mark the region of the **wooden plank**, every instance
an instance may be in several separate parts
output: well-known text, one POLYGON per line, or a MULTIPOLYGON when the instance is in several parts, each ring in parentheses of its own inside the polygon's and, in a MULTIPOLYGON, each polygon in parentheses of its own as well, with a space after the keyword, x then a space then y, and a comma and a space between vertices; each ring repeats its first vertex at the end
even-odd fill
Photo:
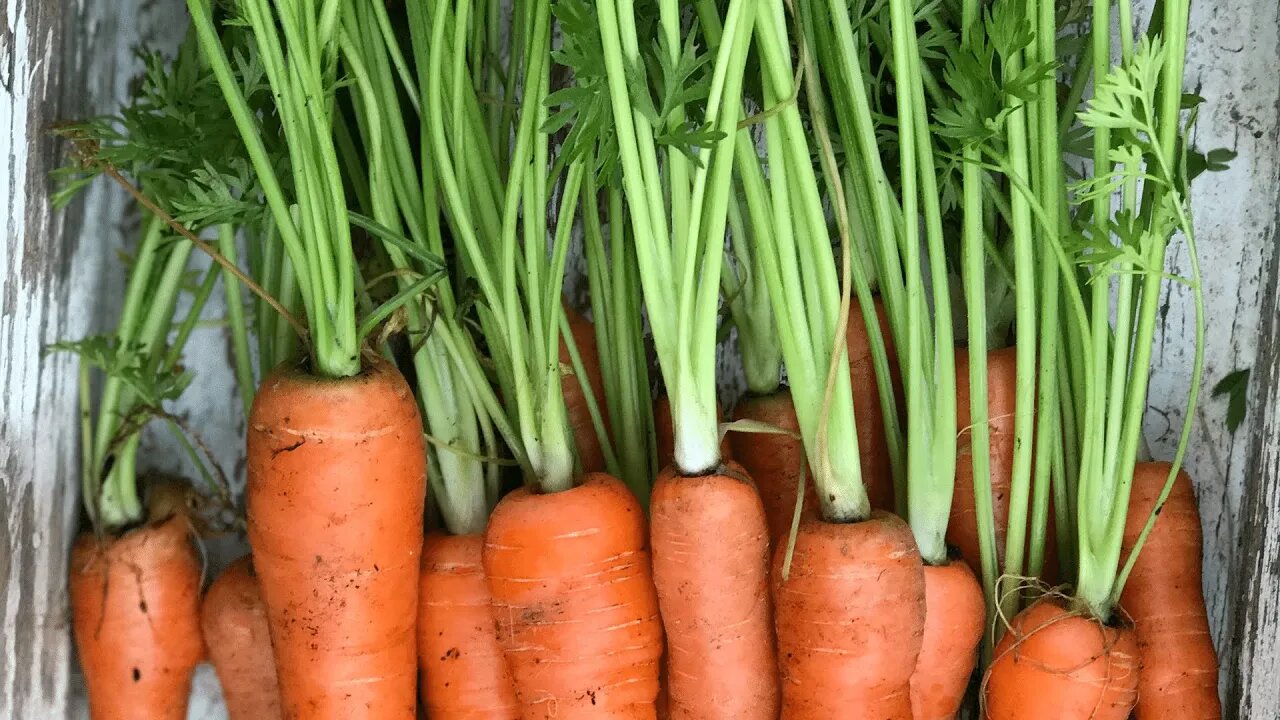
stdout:
MULTIPOLYGON (((1280 717, 1280 597, 1280 252, 1273 255, 1261 314, 1265 321, 1253 377, 1251 426, 1257 428, 1253 434, 1244 488, 1244 502, 1237 519, 1240 531, 1237 561, 1224 601, 1235 609, 1228 652, 1223 655, 1227 699, 1226 718, 1243 720, 1280 717)), ((1266 238, 1274 244, 1280 217, 1275 215, 1266 227, 1266 238)))
MULTIPOLYGON (((1192 141, 1201 152, 1225 146, 1239 154, 1227 171, 1202 175, 1193 186, 1193 206, 1208 324, 1204 391, 1197 411, 1185 464, 1196 482, 1204 532, 1204 586, 1212 628, 1222 660, 1221 688, 1235 676, 1234 662, 1237 595, 1228 591, 1229 577, 1250 552, 1239 544, 1242 536, 1241 504, 1250 498, 1250 427, 1257 427, 1263 397, 1250 397, 1254 415, 1234 434, 1226 426, 1226 401, 1209 395, 1213 385, 1235 369, 1253 367, 1263 320, 1274 316, 1275 309, 1261 308, 1274 238, 1274 193, 1280 161, 1276 110, 1280 95, 1272 70, 1280 61, 1280 15, 1275 0, 1228 0, 1217 3, 1193 3, 1188 44, 1187 87, 1206 97, 1192 141)), ((1161 309, 1161 327, 1154 353, 1145 435, 1156 458, 1171 459, 1185 413, 1184 404, 1193 358, 1194 307, 1186 287, 1172 285, 1161 309)), ((1180 240, 1169 252, 1174 272, 1190 275, 1187 248, 1180 240)), ((1280 705, 1247 717, 1280 717, 1280 705)))
POLYGON ((72 666, 65 583, 67 547, 76 526, 77 441, 75 364, 66 356, 42 357, 42 348, 51 342, 101 331, 114 312, 121 290, 120 272, 107 272, 123 237, 136 236, 136 223, 121 222, 127 211, 122 195, 101 184, 64 214, 50 211, 48 172, 60 162, 60 147, 46 132, 55 121, 111 110, 126 93, 129 78, 139 70, 132 49, 148 35, 181 39, 181 4, 137 0, 115 3, 87 3, 76 0, 3 0, 0 4, 0 131, 5 141, 0 158, 0 196, 8 202, 0 218, 5 242, 0 248, 0 474, 0 628, 0 718, 55 718, 68 716, 68 682, 72 666))

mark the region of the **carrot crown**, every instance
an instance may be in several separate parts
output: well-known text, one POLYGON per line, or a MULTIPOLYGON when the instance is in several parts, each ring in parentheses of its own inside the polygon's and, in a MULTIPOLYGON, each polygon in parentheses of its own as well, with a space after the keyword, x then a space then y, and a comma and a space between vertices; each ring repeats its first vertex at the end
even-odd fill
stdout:
POLYGON ((659 362, 671 402, 675 442, 675 464, 683 474, 702 474, 719 465, 719 430, 716 412, 715 353, 720 279, 736 125, 739 113, 743 71, 755 16, 755 0, 733 0, 728 6, 724 35, 714 58, 696 51, 697 32, 685 29, 677 1, 658 2, 654 62, 662 69, 660 105, 653 102, 644 51, 650 39, 640 37, 640 15, 632 3, 603 0, 595 5, 613 127, 642 286, 659 362))

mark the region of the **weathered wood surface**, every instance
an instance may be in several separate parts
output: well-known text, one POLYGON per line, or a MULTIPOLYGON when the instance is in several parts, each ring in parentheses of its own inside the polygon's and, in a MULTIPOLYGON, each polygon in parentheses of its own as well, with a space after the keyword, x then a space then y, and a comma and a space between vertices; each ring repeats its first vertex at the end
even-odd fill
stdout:
MULTIPOLYGON (((1227 718, 1238 720, 1280 717, 1280 604, 1280 441, 1280 331, 1280 259, 1272 261, 1262 309, 1265 320, 1255 370, 1253 415, 1250 422, 1256 429, 1250 447, 1238 524, 1240 530, 1236 562, 1223 601, 1234 609, 1231 624, 1223 628, 1232 640, 1226 644, 1224 685, 1228 699, 1227 718)), ((1268 237, 1273 243, 1280 219, 1274 216, 1268 224, 1268 237)))
POLYGON ((74 521, 76 437, 69 429, 75 416, 74 376, 67 358, 40 359, 41 346, 60 338, 81 334, 94 324, 86 310, 88 297, 119 289, 101 287, 98 271, 106 253, 79 243, 87 227, 113 224, 120 215, 120 204, 97 198, 101 216, 87 217, 84 209, 54 218, 48 209, 46 174, 55 159, 55 145, 44 132, 47 124, 63 115, 82 112, 119 54, 113 33, 92 34, 79 30, 77 16, 59 3, 0 3, 0 130, 6 143, 0 157, 0 195, 8 203, 0 221, 5 235, 0 292, 0 407, 0 672, 0 718, 49 718, 65 716, 70 657, 64 597, 65 559, 74 521))
MULTIPOLYGON (((1274 639, 1280 629, 1274 607, 1280 600, 1280 583, 1273 564, 1269 581, 1260 575, 1249 596, 1228 589, 1243 571, 1251 572, 1259 546, 1251 547, 1247 539, 1271 536, 1274 563, 1280 507, 1275 501, 1280 478, 1274 459, 1269 473, 1258 461, 1257 443, 1273 452, 1280 446, 1280 425, 1263 426, 1264 413, 1274 412, 1280 391, 1280 378, 1264 373, 1259 333, 1274 322, 1277 309, 1263 289, 1276 273, 1276 200, 1280 166, 1280 128, 1276 111, 1280 103, 1280 85, 1274 77, 1280 62, 1280 11, 1275 0, 1227 0, 1223 2, 1194 2, 1190 28, 1187 86, 1206 98, 1193 139, 1198 150, 1226 147, 1239 153, 1227 171, 1202 175, 1192 190, 1208 322, 1204 394, 1197 410, 1185 464, 1196 482, 1205 538, 1204 588, 1222 670, 1220 686, 1233 707, 1240 696, 1231 690, 1236 676, 1253 664, 1249 655, 1258 654, 1254 677, 1273 690, 1268 700, 1255 698, 1253 710, 1240 718, 1280 718, 1280 692, 1274 690, 1278 655, 1274 639), (1211 398, 1210 389, 1231 371, 1256 366, 1246 422, 1233 434, 1226 428, 1226 400, 1211 398), (1257 602, 1271 606, 1270 626, 1252 626, 1260 632, 1269 627, 1272 646, 1247 642, 1235 612, 1247 612, 1257 602), (1272 525, 1258 525, 1269 515, 1272 525)), ((1145 434, 1155 457, 1171 459, 1185 413, 1184 406, 1193 355, 1193 308, 1187 288, 1174 285, 1162 308, 1162 328, 1155 350, 1145 434)), ((1180 243, 1170 252, 1174 272, 1190 275, 1186 245, 1180 243)))

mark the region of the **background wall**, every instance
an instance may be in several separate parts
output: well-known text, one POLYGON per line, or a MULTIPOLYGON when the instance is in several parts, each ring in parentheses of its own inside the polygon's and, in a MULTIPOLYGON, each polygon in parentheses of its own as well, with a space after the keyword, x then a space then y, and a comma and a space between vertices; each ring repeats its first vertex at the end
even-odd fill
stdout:
MULTIPOLYGON (((118 304, 122 286, 115 252, 137 235, 137 216, 114 189, 101 183, 65 214, 49 212, 47 173, 58 161, 57 147, 44 131, 54 121, 115 109, 139 67, 131 51, 139 44, 171 48, 181 37, 185 20, 178 0, 0 0, 0 197, 8 200, 0 221, 6 239, 0 253, 0 608, 0 718, 57 718, 84 714, 73 671, 64 588, 65 560, 77 518, 74 364, 69 357, 41 357, 44 344, 104 330, 118 304)), ((1186 465, 1197 481, 1205 532, 1205 586, 1231 714, 1243 718, 1280 717, 1280 651, 1280 403, 1280 329, 1276 321, 1280 259, 1274 252, 1280 172, 1280 79, 1280 10, 1274 0, 1199 2, 1192 19, 1188 84, 1207 99, 1194 139, 1201 151, 1225 146, 1238 153, 1229 170, 1202 177, 1194 195, 1209 325, 1205 388, 1186 465), (1226 430, 1226 402, 1207 393, 1223 375, 1253 367, 1249 417, 1235 434, 1226 430)), ((205 311, 210 322, 193 336, 186 360, 198 378, 177 410, 194 421, 206 442, 226 453, 218 459, 237 484, 243 483, 242 416, 230 373, 219 292, 205 311)), ((1162 306, 1162 333, 1158 340, 1145 435, 1155 457, 1168 458, 1176 441, 1192 357, 1186 340, 1192 329, 1190 294, 1175 287, 1162 306)), ((206 668, 199 674, 190 718, 222 718, 216 682, 206 668)), ((162 435, 148 434, 144 455, 157 469, 184 472, 183 460, 162 435)), ((211 573, 244 550, 234 538, 216 538, 209 545, 211 573)), ((741 383, 731 353, 724 354, 724 400, 735 398, 741 383)), ((1188 273, 1186 247, 1179 245, 1171 252, 1177 272, 1188 273)))

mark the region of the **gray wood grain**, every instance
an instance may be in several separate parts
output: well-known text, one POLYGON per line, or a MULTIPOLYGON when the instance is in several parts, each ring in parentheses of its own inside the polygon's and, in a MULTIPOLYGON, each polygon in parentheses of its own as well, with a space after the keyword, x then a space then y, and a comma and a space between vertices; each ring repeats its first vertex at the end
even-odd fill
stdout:
MULTIPOLYGON (((1243 502, 1238 521, 1241 530, 1237 560, 1224 601, 1235 610, 1225 657, 1226 717, 1240 720, 1280 717, 1280 597, 1280 441, 1280 328, 1280 256, 1271 263, 1263 311, 1265 322, 1254 373, 1254 428, 1243 502)), ((1274 242, 1279 217, 1268 226, 1268 237, 1274 242)))
MULTIPOLYGON (((1274 70, 1280 63, 1280 10, 1274 0, 1228 0, 1216 3, 1194 2, 1188 44, 1187 87, 1206 98, 1192 142, 1201 151, 1224 147, 1239 153, 1226 172, 1203 174, 1193 186, 1193 206, 1208 326, 1204 390, 1196 415, 1185 464, 1195 481, 1204 531, 1204 588, 1212 629, 1221 659, 1221 687, 1226 693, 1237 672, 1238 642, 1244 641, 1233 613, 1246 607, 1228 585, 1241 564, 1251 562, 1252 551, 1240 541, 1251 533, 1248 503, 1264 501, 1253 446, 1259 435, 1248 430, 1257 427, 1272 448, 1280 439, 1279 427, 1262 428, 1261 415, 1276 403, 1277 381, 1265 381, 1259 338, 1276 314, 1263 291, 1274 269, 1275 196, 1280 173, 1280 127, 1276 112, 1280 98, 1274 70), (1257 367, 1249 417, 1235 434, 1226 428, 1226 400, 1211 398, 1211 387, 1233 370, 1257 367)), ((1184 286, 1172 285, 1161 307, 1161 327, 1154 353, 1145 435, 1155 457, 1172 458, 1185 411, 1184 406, 1193 357, 1193 304, 1184 286)), ((1186 244, 1178 242, 1170 253, 1172 271, 1190 275, 1186 244)), ((1241 717, 1280 718, 1279 696, 1261 712, 1241 717)), ((1276 599, 1280 587, 1274 583, 1256 588, 1276 599)), ((1270 473, 1270 488, 1276 488, 1276 472, 1270 473)), ((1273 618, 1270 634, 1280 631, 1273 618)))

